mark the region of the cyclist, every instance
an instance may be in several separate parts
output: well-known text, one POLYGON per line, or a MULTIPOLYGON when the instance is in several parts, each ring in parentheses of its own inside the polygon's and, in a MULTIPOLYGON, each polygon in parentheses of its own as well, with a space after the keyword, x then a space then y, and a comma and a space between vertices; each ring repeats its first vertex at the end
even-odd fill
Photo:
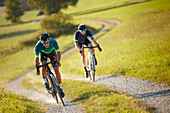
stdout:
MULTIPOLYGON (((49 34, 47 33, 42 33, 39 37, 40 40, 39 40, 35 46, 35 54, 36 58, 35 59, 36 67, 39 66, 39 53, 40 55, 40 59, 42 64, 45 64, 47 62, 47 58, 48 58, 52 61, 56 59, 57 59, 59 63, 60 61, 61 55, 60 50, 58 44, 56 40, 52 38, 49 38, 49 34), (57 51, 57 55, 56 53, 57 51)), ((59 83, 59 85, 61 89, 62 97, 66 96, 65 95, 62 89, 61 80, 61 75, 59 71, 59 67, 61 66, 60 62, 58 65, 57 62, 53 62, 52 64, 57 80, 59 83)), ((47 83, 46 76, 47 76, 46 73, 46 66, 43 66, 42 69, 42 76, 44 83, 46 89, 49 90, 50 90, 49 84, 47 83)), ((37 71, 37 75, 40 75, 40 73, 41 72, 37 71)))
MULTIPOLYGON (((88 73, 87 72, 85 58, 85 54, 83 50, 81 50, 82 46, 83 45, 90 46, 88 47, 93 47, 93 46, 92 44, 87 37, 89 36, 95 45, 98 46, 98 49, 100 53, 102 50, 101 48, 94 38, 91 32, 87 29, 86 30, 86 26, 84 24, 80 24, 78 27, 78 29, 75 33, 75 45, 79 52, 80 52, 83 66, 84 66, 85 74, 86 79, 88 77, 88 73)), ((94 48, 92 48, 92 53, 95 59, 95 63, 97 66, 97 61, 95 57, 95 53, 94 48)))

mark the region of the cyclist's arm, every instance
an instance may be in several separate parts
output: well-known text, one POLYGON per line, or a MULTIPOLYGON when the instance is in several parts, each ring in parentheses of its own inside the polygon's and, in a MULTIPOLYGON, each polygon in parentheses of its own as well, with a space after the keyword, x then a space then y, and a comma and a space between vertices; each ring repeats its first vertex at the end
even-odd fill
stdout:
POLYGON ((40 48, 39 50, 40 46, 39 48, 39 42, 38 42, 35 47, 35 67, 36 65, 37 71, 37 75, 41 74, 40 73, 38 68, 37 67, 38 65, 39 67, 39 56, 40 48))
MULTIPOLYGON (((35 61, 36 69, 38 65, 39 67, 39 57, 37 57, 36 56, 35 61)), ((37 69, 37 75, 40 75, 39 69, 37 69)))
POLYGON ((76 48, 80 51, 81 49, 79 45, 77 44, 79 43, 75 43, 76 48))
POLYGON ((99 44, 98 44, 94 38, 92 39, 93 43, 95 43, 96 46, 98 46, 98 49, 101 53, 102 50, 99 44))
POLYGON ((95 45, 98 46, 98 44, 94 38, 92 40, 95 45))
POLYGON ((61 56, 61 52, 59 51, 57 51, 57 58, 58 62, 60 62, 61 56))
POLYGON ((57 60, 59 64, 58 63, 59 68, 61 65, 60 61, 61 57, 61 52, 59 51, 57 51, 57 60))
POLYGON ((75 46, 80 52, 81 49, 79 45, 78 44, 78 40, 79 34, 78 36, 79 32, 76 32, 74 36, 75 36, 74 40, 75 42, 75 46))
POLYGON ((86 31, 88 35, 96 46, 98 45, 98 44, 94 38, 92 34, 88 29, 87 31, 86 31))

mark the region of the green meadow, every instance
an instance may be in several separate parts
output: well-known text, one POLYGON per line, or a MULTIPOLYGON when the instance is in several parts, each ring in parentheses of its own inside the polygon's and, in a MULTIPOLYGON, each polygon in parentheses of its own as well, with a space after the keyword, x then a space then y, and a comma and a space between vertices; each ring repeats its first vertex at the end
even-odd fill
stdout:
MULTIPOLYGON (((99 19, 103 18, 108 19, 115 19, 120 20, 121 24, 113 30, 100 37, 95 36, 100 39, 97 40, 103 49, 104 50, 100 53, 96 49, 96 55, 99 62, 97 68, 96 75, 101 75, 108 74, 113 75, 120 74, 128 77, 129 76, 163 83, 170 84, 170 74, 169 76, 170 68, 170 56, 169 52, 170 44, 170 32, 169 34, 170 28, 169 24, 170 15, 170 6, 168 0, 138 0, 122 1, 121 3, 113 2, 113 5, 111 5, 112 2, 101 1, 102 6, 97 7, 97 6, 92 7, 86 10, 82 11, 86 6, 83 4, 89 4, 92 2, 87 0, 88 1, 80 1, 77 7, 73 7, 65 11, 67 13, 72 15, 76 19, 99 19), (79 8, 81 10, 76 10, 79 8), (68 11, 74 12, 72 13, 68 11)), ((63 59, 61 71, 68 76, 71 76, 70 73, 71 71, 72 75, 80 76, 84 76, 83 70, 81 62, 79 53, 75 51, 75 55, 73 55, 68 59, 63 59)))
MULTIPOLYGON (((115 19, 121 21, 120 25, 113 29, 112 28, 115 24, 108 23, 111 25, 109 31, 100 33, 94 36, 102 47, 103 51, 100 53, 96 49, 96 54, 98 62, 96 74, 98 76, 107 74, 112 75, 123 75, 126 77, 133 77, 141 79, 145 79, 160 83, 165 83, 170 85, 170 53, 169 55, 170 49, 170 21, 170 4, 169 0, 107 0, 107 2, 103 0, 79 0, 79 1, 76 7, 70 7, 62 12, 71 15, 74 20, 71 22, 76 25, 83 23, 93 30, 92 34, 103 27, 99 23, 80 19, 88 19, 92 20, 103 19, 115 19)), ((23 23, 17 24, 12 24, 5 19, 4 7, 0 7, 0 51, 0 68, 1 100, 1 104, 5 107, 1 107, 1 109, 11 109, 16 108, 12 111, 19 110, 25 110, 30 108, 23 108, 21 103, 25 101, 28 106, 31 102, 32 107, 30 107, 32 110, 38 112, 39 105, 35 108, 34 102, 13 94, 7 92, 2 89, 6 84, 28 72, 34 68, 34 47, 38 39, 38 37, 41 33, 40 22, 34 22, 35 19, 42 18, 37 15, 39 10, 29 11, 25 12, 21 19, 23 23), (7 98, 10 104, 7 106, 4 104, 3 98, 7 98), (19 102, 17 107, 13 106, 16 102, 19 102)), ((103 86, 102 89, 98 89, 99 85, 92 84, 90 86, 83 82, 67 80, 63 80, 63 89, 71 89, 69 93, 66 90, 66 95, 68 95, 72 102, 82 103, 82 107, 85 112, 97 112, 105 109, 105 112, 112 112, 116 111, 125 112, 152 112, 152 108, 148 108, 140 102, 125 94, 103 86), (107 93, 105 95, 99 90, 103 90, 107 93), (115 100, 115 103, 114 103, 110 100, 115 100), (89 87, 89 91, 85 89, 89 87), (76 98, 73 94, 77 94, 76 98), (126 102, 132 103, 128 105, 126 102), (75 91, 74 87, 77 87, 75 91)), ((77 77, 84 77, 83 67, 81 63, 81 57, 76 49, 68 54, 64 55, 61 60, 62 67, 60 68, 62 76, 77 77)), ((54 37, 58 42, 62 53, 74 45, 74 32, 68 34, 64 34, 58 37, 54 37)), ((38 84, 35 82, 28 82, 35 78, 34 76, 28 77, 29 81, 25 82, 26 86, 38 84)), ((42 85, 34 88, 35 89, 41 87, 43 91, 43 83, 39 83, 42 85)), ((42 81, 39 76, 36 81, 42 81)), ((72 28, 76 30, 78 28, 72 28)))

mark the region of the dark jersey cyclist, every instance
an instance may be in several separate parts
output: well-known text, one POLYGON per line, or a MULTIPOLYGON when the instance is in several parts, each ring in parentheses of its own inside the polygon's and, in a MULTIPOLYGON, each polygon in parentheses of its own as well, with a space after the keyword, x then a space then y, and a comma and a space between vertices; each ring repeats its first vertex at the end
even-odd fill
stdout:
MULTIPOLYGON (((91 42, 89 41, 88 37, 90 37, 93 42, 96 46, 98 46, 99 51, 101 52, 102 50, 101 48, 94 38, 91 32, 87 29, 86 30, 86 26, 84 24, 80 24, 78 27, 78 29, 75 33, 75 45, 79 52, 80 52, 82 59, 82 63, 84 67, 85 72, 85 76, 86 78, 88 77, 88 73, 87 72, 85 58, 85 54, 83 50, 81 50, 82 46, 83 45, 90 46, 88 47, 93 47, 93 46, 91 42)), ((94 48, 92 48, 92 53, 95 59, 95 62, 97 66, 97 61, 95 57, 95 53, 94 48)))
MULTIPOLYGON (((35 54, 36 58, 35 59, 36 66, 39 66, 39 57, 40 59, 42 64, 45 64, 47 62, 47 58, 48 58, 52 61, 56 59, 57 59, 59 63, 60 61, 61 55, 60 50, 58 44, 56 40, 52 38, 49 38, 49 34, 47 33, 42 33, 39 38, 40 38, 40 39, 35 46, 35 54)), ((53 62, 52 64, 57 80, 59 83, 62 93, 62 97, 66 96, 65 95, 62 89, 61 82, 61 75, 59 71, 59 67, 61 66, 60 62, 58 65, 56 62, 53 62)), ((46 68, 44 65, 42 68, 42 75, 44 83, 46 89, 49 90, 50 88, 48 84, 47 85, 46 75, 47 77, 46 72, 46 68)), ((38 73, 37 71, 37 75, 40 75, 39 71, 38 73)))

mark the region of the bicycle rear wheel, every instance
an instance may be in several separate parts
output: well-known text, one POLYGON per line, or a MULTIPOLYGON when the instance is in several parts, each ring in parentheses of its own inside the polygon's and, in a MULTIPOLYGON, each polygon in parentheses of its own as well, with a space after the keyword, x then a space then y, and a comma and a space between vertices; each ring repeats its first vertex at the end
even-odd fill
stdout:
POLYGON ((61 88, 60 88, 55 76, 53 75, 55 74, 51 74, 52 78, 52 80, 57 91, 59 97, 61 101, 63 106, 65 106, 64 102, 62 98, 61 92, 61 88))
POLYGON ((91 61, 90 59, 91 65, 90 76, 92 81, 95 81, 95 60, 93 55, 91 55, 91 61))

